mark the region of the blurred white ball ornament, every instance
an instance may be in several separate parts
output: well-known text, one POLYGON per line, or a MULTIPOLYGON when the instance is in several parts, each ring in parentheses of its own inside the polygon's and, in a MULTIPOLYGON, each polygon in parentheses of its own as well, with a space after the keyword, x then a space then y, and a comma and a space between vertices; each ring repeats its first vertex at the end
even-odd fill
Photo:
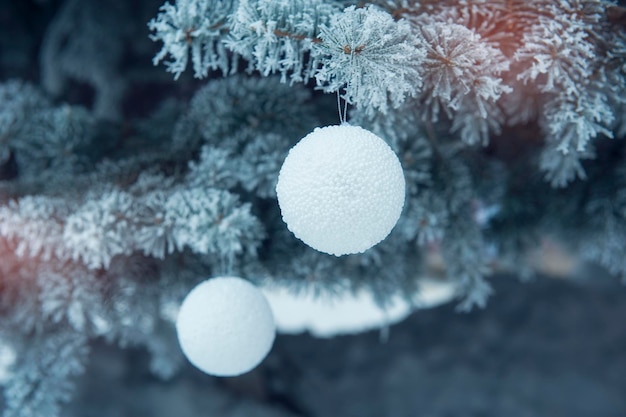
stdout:
POLYGON ((264 359, 271 349, 275 336, 276 330, 272 311, 265 297, 257 287, 244 279, 226 276, 209 279, 196 286, 186 297, 181 305, 176 324, 179 343, 185 356, 195 366, 206 373, 217 376, 236 376, 252 370, 264 359))
POLYGON ((405 181, 401 165, 396 155, 383 140, 371 132, 360 127, 343 124, 315 129, 292 148, 285 160, 280 172, 276 189, 282 216, 290 231, 298 238, 316 250, 337 256, 363 252, 383 240, 391 231, 399 219, 405 200, 405 181))

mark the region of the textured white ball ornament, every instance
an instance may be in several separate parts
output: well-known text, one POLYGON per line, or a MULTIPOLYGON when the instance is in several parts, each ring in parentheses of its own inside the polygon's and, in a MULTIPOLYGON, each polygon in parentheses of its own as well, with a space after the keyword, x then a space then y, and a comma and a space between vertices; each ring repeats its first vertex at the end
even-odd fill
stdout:
POLYGON ((195 366, 206 373, 217 376, 236 376, 252 370, 264 359, 272 347, 276 331, 273 315, 266 298, 258 288, 244 279, 226 276, 209 279, 199 284, 188 294, 181 305, 176 324, 179 343, 187 359, 195 366))
POLYGON ((282 216, 290 231, 298 238, 316 250, 338 256, 362 252, 382 241, 390 232, 398 221, 405 200, 405 181, 401 165, 396 155, 383 140, 371 132, 360 127, 343 124, 318 128, 306 136, 289 151, 280 172, 276 189, 282 216))

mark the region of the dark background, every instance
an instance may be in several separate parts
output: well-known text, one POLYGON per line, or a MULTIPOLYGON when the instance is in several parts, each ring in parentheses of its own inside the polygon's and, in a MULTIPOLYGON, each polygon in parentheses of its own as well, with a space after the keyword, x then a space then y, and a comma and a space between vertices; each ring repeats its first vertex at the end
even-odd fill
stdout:
POLYGON ((78 395, 67 410, 67 417, 143 416, 172 417, 218 416, 223 417, 275 416, 283 417, 626 417, 626 288, 615 279, 591 268, 587 273, 588 282, 542 277, 525 284, 509 276, 492 277, 496 292, 485 309, 465 314, 454 311, 454 303, 417 312, 401 323, 391 327, 388 342, 382 342, 378 331, 319 340, 308 335, 279 336, 269 357, 253 372, 238 378, 215 378, 207 376, 187 365, 183 372, 170 381, 160 381, 149 373, 147 352, 116 349, 103 344, 95 344, 86 374, 80 379, 78 395))

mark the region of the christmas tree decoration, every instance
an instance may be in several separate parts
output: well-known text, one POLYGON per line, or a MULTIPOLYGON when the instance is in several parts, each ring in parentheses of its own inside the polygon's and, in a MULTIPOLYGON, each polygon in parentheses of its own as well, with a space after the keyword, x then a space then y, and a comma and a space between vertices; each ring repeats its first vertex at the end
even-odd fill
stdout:
POLYGON ((315 129, 291 149, 281 168, 276 190, 283 219, 292 233, 306 244, 319 251, 338 256, 363 252, 385 239, 397 222, 403 208, 405 196, 405 181, 400 163, 396 155, 382 139, 371 132, 360 127, 344 124, 315 129))
POLYGON ((176 324, 179 342, 183 352, 189 361, 197 368, 208 374, 216 376, 236 376, 248 372, 257 366, 271 350, 275 336, 275 326, 272 311, 265 297, 257 287, 245 280, 237 277, 225 276, 210 279, 199 284, 188 294, 181 305, 176 324))
MULTIPOLYGON (((0 16, 0 375, 3 417, 82 415, 95 398, 84 397, 83 382, 96 377, 93 387, 115 406, 131 402, 147 415, 260 415, 223 409, 235 392, 213 399, 203 387, 197 414, 178 401, 131 393, 120 385, 120 399, 103 390, 95 352, 104 343, 140 350, 147 360, 129 364, 131 374, 150 372, 182 383, 177 373, 187 360, 212 375, 236 375, 256 367, 271 348, 275 333, 287 327, 325 336, 383 327, 408 314, 424 294, 425 279, 446 283, 459 313, 499 303, 502 274, 522 278, 558 274, 594 292, 609 281, 596 282, 598 264, 619 279, 626 275, 626 0, 431 1, 247 0, 35 0, 2 2, 0 16), (545 263, 556 257, 544 246, 546 238, 576 262, 559 271, 547 271, 545 263), (293 298, 276 305, 269 288, 283 287, 293 298), (262 277, 264 298, 249 282, 226 276, 262 277), (10 365, 3 363, 3 345, 16 354, 10 365), (176 405, 177 413, 169 412, 164 403, 176 405), (536 261, 538 247, 547 261, 536 261)), ((311 370, 335 346, 305 346, 286 337, 287 362, 272 354, 285 376, 272 373, 260 391, 231 386, 246 396, 260 394, 281 414, 329 415, 314 410, 323 380, 300 373, 302 359, 311 370)), ((595 381, 581 404, 601 416, 626 416, 626 411, 601 407, 625 402, 598 396, 595 381)), ((399 409, 396 391, 414 395, 394 378, 389 410, 370 406, 372 415, 415 415, 399 409)), ((429 414, 470 415, 484 410, 442 410, 438 396, 429 414)), ((521 399, 499 390, 509 405, 528 403, 523 389, 521 399)), ((353 383, 333 368, 330 375, 343 387, 353 383)), ((379 371, 365 386, 387 384, 379 371)), ((431 344, 432 331, 419 332, 420 344, 431 344)), ((107 415, 133 415, 133 411, 106 410, 107 415)), ((332 363, 350 368, 354 361, 336 360, 332 363)), ((334 398, 358 398, 341 390, 334 398)), ((333 415, 365 414, 337 409, 333 415)), ((381 362, 371 369, 394 369, 381 362)), ((547 414, 572 416, 561 409, 547 414)), ((531 408, 517 414, 538 415, 531 408)))

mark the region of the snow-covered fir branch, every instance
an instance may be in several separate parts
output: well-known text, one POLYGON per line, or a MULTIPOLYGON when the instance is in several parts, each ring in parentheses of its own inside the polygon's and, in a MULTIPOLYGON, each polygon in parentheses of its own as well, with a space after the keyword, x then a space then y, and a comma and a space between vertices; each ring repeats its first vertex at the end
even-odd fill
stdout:
POLYGON ((148 23, 150 30, 156 32, 152 36, 153 40, 163 41, 163 46, 152 62, 157 63, 164 61, 168 71, 174 74, 176 79, 186 69, 190 55, 195 77, 206 77, 209 70, 221 69, 226 74, 229 69, 229 60, 221 36, 229 31, 228 20, 235 7, 235 1, 225 0, 214 1, 208 0, 184 0, 173 3, 165 3, 160 9, 158 16, 148 23), (169 55, 169 60, 165 60, 169 55))
POLYGON ((420 38, 410 30, 409 22, 403 21, 397 22, 387 13, 372 6, 365 8, 348 7, 343 13, 334 15, 328 25, 321 26, 320 42, 315 45, 313 53, 322 63, 315 75, 318 84, 325 92, 333 92, 345 90, 344 99, 372 112, 377 111, 387 113, 388 106, 397 107, 409 96, 415 96, 420 89, 422 84, 420 69, 425 53, 420 38))

